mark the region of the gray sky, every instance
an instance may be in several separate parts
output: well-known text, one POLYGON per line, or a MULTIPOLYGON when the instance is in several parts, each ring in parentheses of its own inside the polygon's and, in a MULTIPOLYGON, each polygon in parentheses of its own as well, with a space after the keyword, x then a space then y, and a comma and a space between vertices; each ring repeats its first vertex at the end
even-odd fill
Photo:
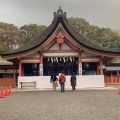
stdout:
POLYGON ((92 25, 96 25, 100 27, 108 27, 114 29, 119 29, 120 31, 120 13, 119 15, 120 7, 120 0, 0 0, 0 22, 12 23, 13 24, 19 27, 24 25, 26 24, 35 23, 39 25, 46 25, 46 26, 50 25, 53 19, 53 13, 57 11, 60 5, 61 5, 62 10, 65 12, 67 12, 67 17, 81 17, 85 19, 92 25))

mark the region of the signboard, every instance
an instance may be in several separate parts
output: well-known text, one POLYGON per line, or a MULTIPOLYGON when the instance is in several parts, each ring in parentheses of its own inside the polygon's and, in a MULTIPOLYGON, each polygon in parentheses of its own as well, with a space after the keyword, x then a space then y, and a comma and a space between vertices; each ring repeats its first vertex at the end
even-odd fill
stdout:
POLYGON ((83 64, 79 63, 79 75, 82 75, 82 65, 83 64))
POLYGON ((40 69, 40 75, 44 74, 43 73, 43 64, 40 64, 39 68, 40 67, 39 71, 40 69))

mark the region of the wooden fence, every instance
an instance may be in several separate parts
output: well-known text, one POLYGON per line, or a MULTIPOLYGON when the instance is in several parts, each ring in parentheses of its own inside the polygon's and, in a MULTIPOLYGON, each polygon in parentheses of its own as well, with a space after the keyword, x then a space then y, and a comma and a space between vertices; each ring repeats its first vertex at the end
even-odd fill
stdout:
POLYGON ((110 76, 105 76, 104 79, 104 83, 107 84, 120 84, 120 76, 112 76, 108 77, 110 76))
POLYGON ((0 86, 5 86, 9 85, 13 86, 17 86, 17 79, 13 78, 0 78, 0 86))

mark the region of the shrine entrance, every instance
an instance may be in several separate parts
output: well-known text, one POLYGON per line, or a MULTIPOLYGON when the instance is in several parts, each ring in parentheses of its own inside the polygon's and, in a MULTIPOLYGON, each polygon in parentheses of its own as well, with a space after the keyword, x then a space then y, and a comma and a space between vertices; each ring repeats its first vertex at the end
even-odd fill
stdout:
POLYGON ((71 75, 73 71, 74 72, 75 72, 76 75, 78 72, 78 65, 77 61, 78 63, 78 58, 77 57, 75 58, 71 57, 70 59, 64 58, 58 58, 58 60, 55 59, 57 58, 53 58, 53 62, 51 58, 50 59, 46 58, 43 59, 43 75, 46 76, 50 76, 52 73, 53 71, 56 75, 60 75, 58 74, 61 73, 62 69, 64 71, 66 75, 71 75))

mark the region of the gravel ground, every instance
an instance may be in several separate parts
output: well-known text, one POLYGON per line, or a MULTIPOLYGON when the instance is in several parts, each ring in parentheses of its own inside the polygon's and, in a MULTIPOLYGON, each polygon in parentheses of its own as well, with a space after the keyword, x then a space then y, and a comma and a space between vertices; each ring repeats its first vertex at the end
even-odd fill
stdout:
POLYGON ((62 94, 59 90, 55 91, 49 90, 45 90, 47 91, 40 91, 14 92, 10 95, 4 98, 0 98, 0 120, 120 120, 120 94, 117 94, 117 90, 79 90, 75 91, 67 90, 63 93, 62 94))

